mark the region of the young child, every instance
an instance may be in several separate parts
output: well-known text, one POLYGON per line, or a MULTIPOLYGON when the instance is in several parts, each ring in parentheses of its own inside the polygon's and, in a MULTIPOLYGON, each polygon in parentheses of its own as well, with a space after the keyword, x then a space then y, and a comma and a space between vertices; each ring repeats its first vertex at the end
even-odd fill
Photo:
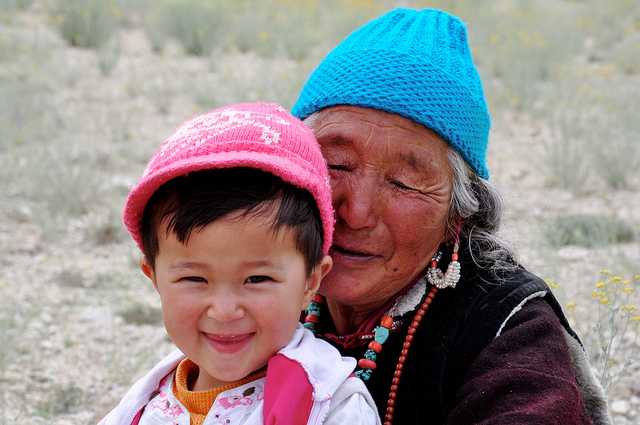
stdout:
POLYGON ((299 323, 300 312, 307 306, 332 264, 328 253, 333 233, 333 213, 326 165, 311 131, 277 104, 234 104, 197 117, 180 127, 152 158, 140 182, 130 191, 123 213, 126 227, 144 254, 141 267, 160 295, 165 329, 178 348, 133 385, 116 408, 99 423, 107 425, 154 424, 206 425, 219 424, 380 424, 376 408, 363 383, 352 375, 356 360, 342 357, 335 348, 317 338, 299 323))

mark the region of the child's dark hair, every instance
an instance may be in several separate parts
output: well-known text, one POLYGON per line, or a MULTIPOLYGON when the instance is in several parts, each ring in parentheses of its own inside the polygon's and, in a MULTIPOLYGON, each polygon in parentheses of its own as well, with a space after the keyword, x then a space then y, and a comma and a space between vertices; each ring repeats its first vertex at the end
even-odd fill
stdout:
POLYGON ((253 168, 233 168, 226 169, 204 170, 175 178, 161 186, 153 195, 145 207, 141 224, 143 254, 151 266, 155 268, 155 260, 159 252, 158 230, 162 221, 167 220, 167 232, 173 232, 181 243, 186 243, 191 233, 200 229, 230 213, 239 211, 246 215, 273 215, 271 228, 275 232, 286 226, 294 232, 296 247, 304 255, 307 274, 322 260, 323 230, 319 212, 311 193, 296 187, 271 174, 253 168))

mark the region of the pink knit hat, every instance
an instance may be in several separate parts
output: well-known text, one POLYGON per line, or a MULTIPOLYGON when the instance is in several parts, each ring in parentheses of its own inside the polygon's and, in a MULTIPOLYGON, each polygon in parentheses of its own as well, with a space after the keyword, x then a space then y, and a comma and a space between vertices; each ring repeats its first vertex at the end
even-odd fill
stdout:
POLYGON ((141 221, 145 207, 154 192, 171 179, 199 170, 244 167, 259 169, 272 174, 293 185, 309 191, 316 201, 322 222, 324 238, 322 251, 326 254, 331 246, 334 222, 328 171, 317 142, 311 131, 301 122, 279 105, 267 103, 246 103, 223 107, 192 119, 179 127, 175 133, 165 141, 151 159, 140 181, 128 194, 123 213, 123 222, 136 243, 142 250, 141 221))

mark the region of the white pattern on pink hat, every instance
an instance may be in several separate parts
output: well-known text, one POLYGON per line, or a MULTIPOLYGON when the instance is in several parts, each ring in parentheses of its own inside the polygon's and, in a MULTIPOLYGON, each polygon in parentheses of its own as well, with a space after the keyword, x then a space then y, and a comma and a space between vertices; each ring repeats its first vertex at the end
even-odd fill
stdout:
POLYGON ((151 159, 140 182, 129 193, 123 213, 123 222, 141 249, 140 223, 146 204, 156 190, 167 181, 190 172, 212 169, 242 167, 256 168, 275 175, 287 182, 310 192, 315 199, 322 220, 324 237, 323 252, 327 253, 332 241, 334 220, 328 172, 318 144, 310 129, 279 105, 267 103, 248 103, 227 106, 194 118, 182 125, 161 146, 151 159))

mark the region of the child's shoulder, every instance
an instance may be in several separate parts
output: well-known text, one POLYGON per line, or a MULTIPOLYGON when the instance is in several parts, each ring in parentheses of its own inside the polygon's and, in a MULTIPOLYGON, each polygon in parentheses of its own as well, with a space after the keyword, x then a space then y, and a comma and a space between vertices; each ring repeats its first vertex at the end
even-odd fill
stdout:
POLYGON ((378 425, 381 423, 378 415, 377 408, 373 399, 362 380, 353 376, 351 376, 340 385, 332 397, 327 418, 323 425, 334 425, 347 423, 351 425, 378 425))
POLYGON ((338 350, 326 341, 318 338, 309 330, 299 325, 289 343, 278 353, 300 364, 305 371, 316 395, 331 397, 335 391, 352 373, 356 366, 356 360, 350 357, 343 357, 338 350))
POLYGON ((160 394, 160 390, 170 384, 172 375, 181 359, 185 358, 184 354, 176 349, 161 360, 148 372, 134 383, 125 394, 119 403, 98 425, 131 424, 134 418, 149 402, 160 394))

